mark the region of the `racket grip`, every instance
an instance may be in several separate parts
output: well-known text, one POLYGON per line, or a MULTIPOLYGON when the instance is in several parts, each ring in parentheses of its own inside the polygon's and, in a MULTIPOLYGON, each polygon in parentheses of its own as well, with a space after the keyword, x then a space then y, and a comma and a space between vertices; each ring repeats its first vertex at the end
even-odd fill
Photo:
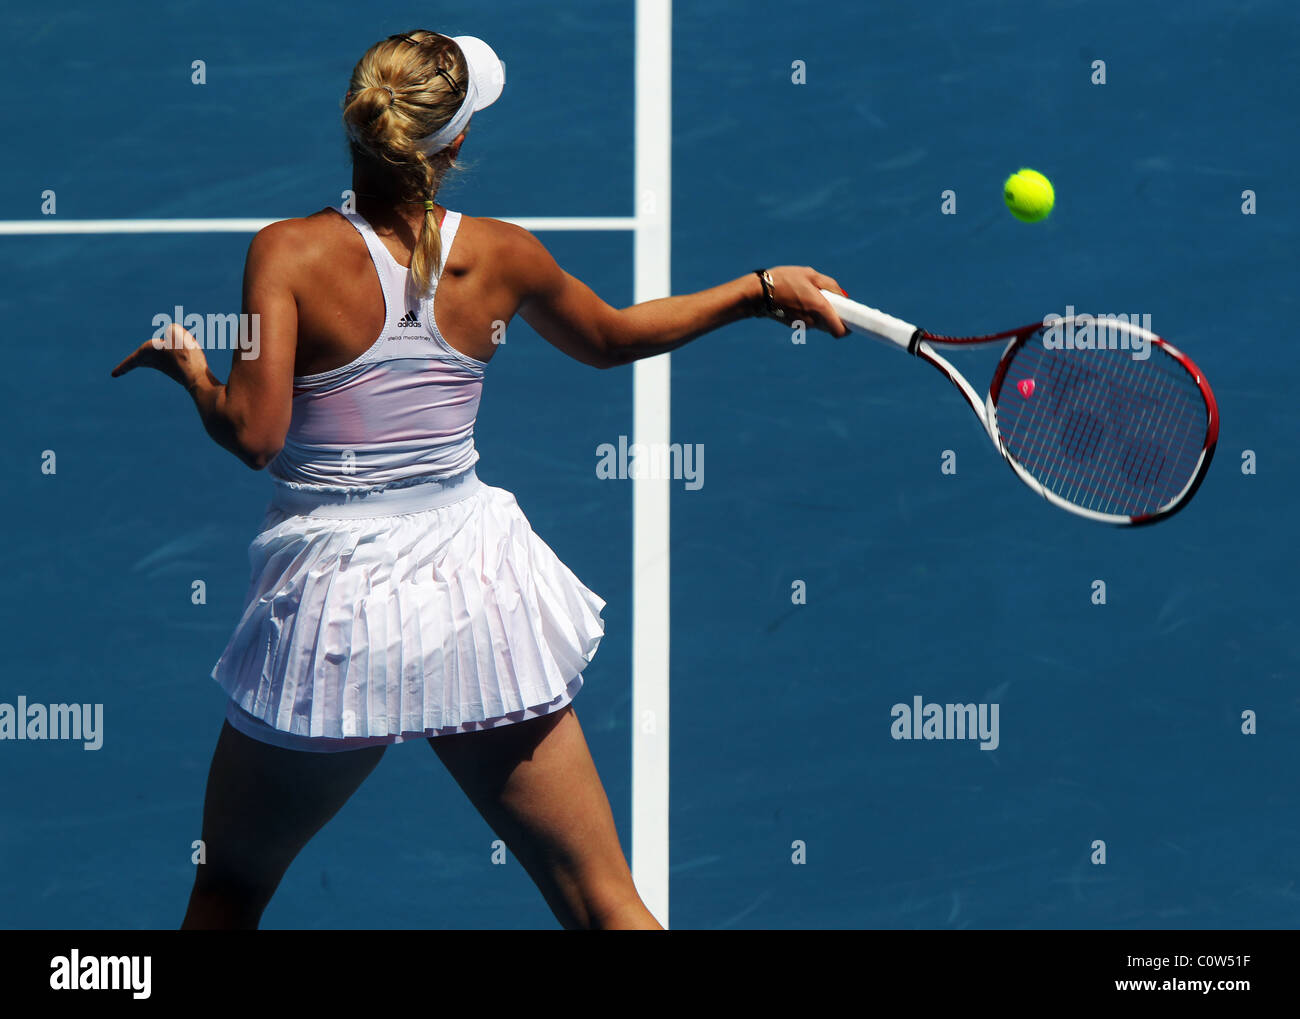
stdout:
POLYGON ((825 289, 820 290, 845 324, 853 330, 867 333, 907 350, 911 340, 917 329, 914 325, 825 289))

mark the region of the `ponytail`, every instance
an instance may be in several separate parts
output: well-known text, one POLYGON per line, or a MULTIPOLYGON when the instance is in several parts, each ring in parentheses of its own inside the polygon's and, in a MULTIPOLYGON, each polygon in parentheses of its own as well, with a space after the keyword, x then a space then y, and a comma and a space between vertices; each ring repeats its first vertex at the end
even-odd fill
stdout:
POLYGON ((452 120, 465 94, 469 68, 459 47, 451 38, 424 31, 389 38, 372 46, 354 68, 342 115, 349 136, 354 162, 363 161, 386 183, 387 196, 397 203, 418 202, 424 205, 423 225, 413 253, 408 280, 417 297, 425 297, 442 269, 442 240, 433 200, 447 171, 460 168, 446 149, 428 157, 420 143, 452 120))
POLYGON ((410 281, 417 295, 425 295, 429 292, 431 281, 441 273, 442 239, 432 196, 436 192, 438 182, 433 168, 427 156, 420 151, 417 158, 425 173, 426 193, 430 196, 424 200, 423 226, 412 256, 410 271, 410 281))

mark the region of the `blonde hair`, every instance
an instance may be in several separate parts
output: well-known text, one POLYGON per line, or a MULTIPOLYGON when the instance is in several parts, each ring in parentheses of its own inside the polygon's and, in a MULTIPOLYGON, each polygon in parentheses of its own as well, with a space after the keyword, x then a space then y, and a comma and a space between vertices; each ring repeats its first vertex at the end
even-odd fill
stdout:
POLYGON ((390 37, 370 47, 353 69, 344 103, 343 119, 348 132, 354 162, 367 162, 389 193, 379 196, 397 202, 424 202, 424 224, 412 256, 410 280, 419 296, 427 295, 433 277, 441 272, 441 235, 432 203, 445 172, 461 168, 445 150, 428 157, 416 143, 446 126, 460 107, 468 86, 468 67, 459 46, 449 37, 423 30, 390 37))

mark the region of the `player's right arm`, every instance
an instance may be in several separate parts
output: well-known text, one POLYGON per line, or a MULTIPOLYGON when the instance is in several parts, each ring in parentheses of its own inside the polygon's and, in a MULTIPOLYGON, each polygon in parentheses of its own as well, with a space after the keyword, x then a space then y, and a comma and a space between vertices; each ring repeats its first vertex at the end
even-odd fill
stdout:
MULTIPOLYGON (((500 269, 518 296, 518 312, 543 338, 574 359, 599 368, 610 368, 672 350, 725 325, 764 312, 762 285, 753 272, 715 287, 685 295, 657 299, 619 309, 608 304, 580 280, 563 270, 537 238, 520 227, 499 223, 505 231, 500 269)), ((841 289, 833 279, 807 266, 782 266, 770 270, 774 285, 774 301, 787 312, 787 321, 802 320, 811 327, 823 329, 838 337, 848 332, 819 289, 841 289)))

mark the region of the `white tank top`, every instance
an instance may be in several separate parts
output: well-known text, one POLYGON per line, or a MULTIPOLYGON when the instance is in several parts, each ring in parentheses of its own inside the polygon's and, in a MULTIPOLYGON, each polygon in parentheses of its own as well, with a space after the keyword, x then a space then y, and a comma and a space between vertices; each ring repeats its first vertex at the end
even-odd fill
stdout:
MULTIPOLYGON (((386 309, 383 329, 371 347, 347 365, 326 372, 294 378, 291 423, 282 449, 267 467, 275 483, 292 488, 319 491, 379 490, 447 478, 468 471, 478 460, 473 434, 486 364, 453 349, 437 329, 433 312, 438 280, 433 280, 429 295, 415 303, 407 297, 408 269, 398 264, 364 217, 340 210, 364 238, 380 280, 386 309)), ((443 265, 453 246, 461 215, 448 210, 441 227, 443 265)))

